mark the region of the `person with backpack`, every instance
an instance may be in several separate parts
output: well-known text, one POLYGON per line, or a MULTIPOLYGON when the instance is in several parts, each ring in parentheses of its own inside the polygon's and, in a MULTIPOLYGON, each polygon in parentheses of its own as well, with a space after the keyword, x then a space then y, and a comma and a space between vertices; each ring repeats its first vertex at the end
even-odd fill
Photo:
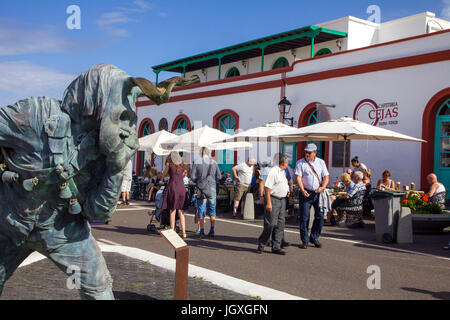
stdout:
POLYGON ((200 236, 202 237, 205 235, 204 230, 204 220, 207 210, 210 217, 210 231, 208 235, 211 239, 215 234, 216 201, 216 184, 221 178, 221 172, 216 161, 210 157, 210 151, 206 148, 202 148, 201 153, 202 158, 196 161, 193 166, 191 178, 197 185, 197 192, 196 201, 197 213, 200 225, 200 236))

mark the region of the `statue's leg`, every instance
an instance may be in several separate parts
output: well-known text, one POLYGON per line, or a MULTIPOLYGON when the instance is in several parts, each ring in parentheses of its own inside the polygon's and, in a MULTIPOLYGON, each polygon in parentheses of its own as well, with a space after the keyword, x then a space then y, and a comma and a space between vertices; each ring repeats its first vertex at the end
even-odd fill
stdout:
POLYGON ((34 251, 23 245, 23 246, 18 247, 11 243, 7 237, 1 234, 0 235, 0 296, 1 296, 3 289, 4 284, 10 277, 21 263, 34 251))
POLYGON ((80 270, 80 286, 79 291, 82 299, 95 300, 113 300, 114 296, 112 290, 112 282, 113 282, 100 249, 91 233, 88 238, 77 241, 69 241, 65 240, 58 248, 49 252, 41 252, 50 259, 64 272, 73 278, 77 276, 75 270, 80 270))

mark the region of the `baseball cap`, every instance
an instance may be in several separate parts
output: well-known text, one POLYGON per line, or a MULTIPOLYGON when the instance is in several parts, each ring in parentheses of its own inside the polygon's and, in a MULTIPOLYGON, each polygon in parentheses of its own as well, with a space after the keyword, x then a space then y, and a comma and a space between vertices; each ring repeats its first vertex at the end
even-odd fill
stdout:
POLYGON ((308 144, 304 150, 305 151, 310 152, 317 151, 317 146, 313 143, 309 143, 311 144, 308 144))

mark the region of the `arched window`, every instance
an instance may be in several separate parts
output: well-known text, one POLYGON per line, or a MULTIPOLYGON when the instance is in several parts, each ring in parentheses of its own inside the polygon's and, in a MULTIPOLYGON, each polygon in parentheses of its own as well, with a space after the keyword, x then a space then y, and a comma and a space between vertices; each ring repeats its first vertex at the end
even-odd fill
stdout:
POLYGON ((330 54, 333 52, 329 49, 327 48, 324 48, 320 49, 320 50, 316 52, 315 57, 325 55, 330 54))
MULTIPOLYGON (((152 153, 148 152, 138 152, 137 165, 138 174, 141 175, 143 174, 143 170, 146 164, 152 164, 153 160, 152 157, 152 153)), ((152 120, 147 118, 142 121, 139 129, 138 134, 139 138, 150 135, 150 134, 154 133, 154 126, 152 120)))
MULTIPOLYGON (((227 109, 228 110, 223 110, 214 116, 213 123, 215 128, 223 132, 233 135, 238 128, 239 122, 239 117, 234 111, 227 109)), ((221 172, 228 172, 232 175, 231 169, 235 164, 236 158, 236 154, 234 151, 220 150, 217 153, 217 161, 221 172)))
POLYGON ((238 76, 240 75, 240 73, 237 67, 233 67, 229 69, 226 74, 225 78, 228 78, 238 76))
POLYGON ((191 130, 191 125, 189 119, 186 115, 182 114, 179 114, 175 119, 172 125, 172 133, 179 135, 183 134, 191 130))
POLYGON ((272 69, 284 68, 285 67, 289 66, 289 64, 288 60, 284 57, 279 57, 274 63, 272 67, 272 69))

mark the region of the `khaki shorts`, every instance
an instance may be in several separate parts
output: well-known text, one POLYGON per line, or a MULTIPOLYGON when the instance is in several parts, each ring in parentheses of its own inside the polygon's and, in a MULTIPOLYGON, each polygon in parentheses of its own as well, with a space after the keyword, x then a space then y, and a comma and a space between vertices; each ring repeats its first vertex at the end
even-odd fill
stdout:
POLYGON ((244 185, 240 184, 239 183, 236 187, 235 185, 234 196, 234 201, 240 201, 245 194, 249 191, 249 186, 244 185))

